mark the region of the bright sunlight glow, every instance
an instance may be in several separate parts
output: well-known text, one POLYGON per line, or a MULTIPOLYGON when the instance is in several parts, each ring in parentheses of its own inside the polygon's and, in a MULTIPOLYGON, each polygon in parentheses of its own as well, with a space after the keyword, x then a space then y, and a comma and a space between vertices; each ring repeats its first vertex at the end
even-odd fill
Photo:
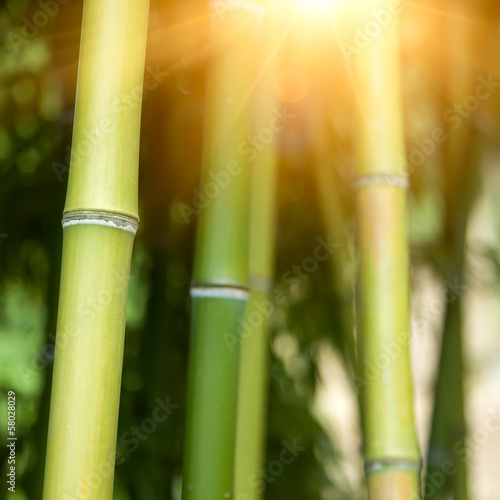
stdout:
POLYGON ((330 11, 337 7, 343 0, 300 0, 300 7, 304 12, 308 12, 313 15, 325 16, 330 11))

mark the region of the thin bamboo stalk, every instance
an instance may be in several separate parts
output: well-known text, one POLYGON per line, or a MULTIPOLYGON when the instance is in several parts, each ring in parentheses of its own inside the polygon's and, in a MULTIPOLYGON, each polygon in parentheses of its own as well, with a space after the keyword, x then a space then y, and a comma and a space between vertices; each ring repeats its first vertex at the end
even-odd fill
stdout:
POLYGON ((128 0, 85 0, 71 164, 67 196, 63 219, 63 253, 56 344, 43 499, 48 500, 58 499, 99 500, 112 498, 125 320, 131 255, 135 232, 138 224, 137 189, 140 116, 149 2, 128 0))
MULTIPOLYGON (((446 306, 438 374, 435 390, 434 406, 427 458, 427 467, 424 494, 424 499, 441 500, 452 494, 456 500, 468 500, 467 476, 467 464, 461 457, 457 457, 454 450, 456 444, 464 441, 466 430, 463 387, 462 316, 463 298, 459 292, 446 306)), ((443 195, 446 209, 442 241, 444 256, 442 275, 445 280, 462 287, 464 279, 465 245, 467 223, 474 192, 478 170, 477 157, 478 147, 469 124, 463 123, 461 127, 445 125, 447 141, 443 145, 443 195)), ((475 82, 469 66, 462 61, 473 57, 475 37, 467 23, 448 22, 445 26, 446 49, 449 54, 446 77, 443 81, 443 96, 446 108, 453 103, 461 103, 468 95, 474 95, 475 82)), ((465 18, 477 15, 477 5, 473 7, 465 1, 453 2, 445 1, 443 8, 452 8, 454 13, 465 18)))
MULTIPOLYGON (((357 220, 357 239, 359 259, 357 294, 357 321, 360 361, 367 382, 362 393, 362 413, 365 442, 365 470, 369 500, 420 499, 420 458, 414 427, 412 384, 409 350, 409 273, 406 200, 407 176, 401 160, 404 156, 404 135, 399 68, 398 22, 395 18, 357 57, 357 89, 360 101, 357 147, 359 154, 356 179, 353 185, 357 220)), ((382 0, 371 0, 364 4, 367 14, 384 6, 382 0)))
MULTIPOLYGON (((271 288, 274 269, 276 216, 277 159, 279 138, 274 136, 274 140, 258 153, 252 167, 250 210, 249 265, 250 293, 245 312, 244 329, 241 336, 240 355, 235 462, 235 498, 244 498, 248 500, 260 500, 263 496, 263 490, 250 479, 262 468, 265 449, 265 418, 267 402, 268 366, 268 327, 273 308, 271 297, 271 288)), ((275 72, 280 58, 276 54, 270 62, 266 60, 276 46, 275 25, 268 21, 263 42, 260 46, 260 66, 268 65, 253 100, 255 109, 255 132, 269 127, 277 101, 273 87, 275 72)))
POLYGON ((467 463, 460 457, 456 456, 454 448, 456 444, 465 441, 466 427, 464 407, 463 378, 464 374, 462 336, 462 316, 463 298, 461 294, 464 284, 465 240, 468 215, 476 185, 477 163, 474 157, 477 151, 471 131, 467 130, 465 134, 461 133, 458 137, 450 138, 450 143, 445 145, 448 149, 446 178, 453 176, 454 191, 449 191, 446 197, 447 213, 445 221, 444 244, 445 261, 442 271, 445 282, 458 286, 458 293, 451 298, 446 307, 437 380, 435 390, 434 405, 427 459, 426 484, 423 497, 428 500, 445 499, 451 492, 457 500, 468 500, 467 475, 467 463))
POLYGON ((214 185, 214 194, 200 215, 197 237, 194 276, 191 290, 192 304, 191 340, 188 381, 187 427, 183 484, 183 500, 219 500, 233 496, 238 366, 239 349, 232 346, 230 339, 238 336, 248 295, 248 243, 249 221, 250 163, 238 154, 238 149, 248 138, 250 131, 250 121, 245 100, 255 78, 253 62, 260 8, 258 4, 232 2, 215 12, 212 27, 212 42, 220 42, 218 48, 214 44, 209 71, 207 111, 206 115, 203 192, 210 184, 214 185))
POLYGON ((426 482, 423 495, 426 500, 446 499, 452 493, 457 500, 464 500, 468 499, 467 488, 467 470, 465 461, 453 455, 453 445, 463 441, 465 436, 465 422, 463 404, 463 372, 461 335, 462 311, 462 301, 460 297, 456 297, 454 301, 447 306, 445 319, 438 378, 435 391, 435 401, 426 475, 426 482))
POLYGON ((464 284, 465 240, 468 216, 477 181, 478 167, 476 159, 477 146, 469 129, 467 134, 461 134, 446 145, 452 155, 447 160, 447 173, 454 176, 454 191, 447 193, 447 211, 444 247, 446 259, 442 272, 446 282, 457 286, 457 292, 446 305, 438 373, 435 390, 434 406, 428 450, 426 480, 423 497, 427 500, 439 500, 447 498, 449 494, 453 494, 456 500, 468 500, 467 462, 462 457, 456 455, 455 446, 465 440, 466 432, 463 379, 464 375, 464 368, 462 338, 463 334, 462 317, 463 301, 462 290, 466 288, 464 284), (451 162, 452 157, 457 161, 451 162))
MULTIPOLYGON (((446 307, 437 380, 435 389, 434 406, 427 458, 427 466, 424 498, 434 500, 445 499, 451 493, 456 500, 468 500, 467 463, 455 455, 454 446, 465 439, 465 421, 463 383, 462 310, 463 298, 458 294, 446 307), (452 464, 453 475, 442 468, 447 464, 452 464)), ((470 126, 465 123, 459 128, 445 127, 448 139, 444 145, 443 194, 446 210, 442 243, 445 257, 442 273, 444 279, 463 286, 465 253, 465 239, 469 212, 476 183, 477 167, 477 145, 470 126)), ((466 96, 473 95, 475 85, 469 66, 463 64, 462 58, 474 53, 472 34, 466 23, 449 23, 446 27, 447 49, 451 55, 447 78, 444 83, 445 104, 462 102, 466 96)), ((453 2, 453 11, 460 16, 470 16, 473 10, 466 2, 453 2)))

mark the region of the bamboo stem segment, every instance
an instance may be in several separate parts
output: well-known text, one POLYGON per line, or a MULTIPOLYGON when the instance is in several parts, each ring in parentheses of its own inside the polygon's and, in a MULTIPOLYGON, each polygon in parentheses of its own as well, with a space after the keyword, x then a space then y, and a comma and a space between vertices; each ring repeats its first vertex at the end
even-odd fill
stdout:
POLYGON ((249 2, 228 2, 226 8, 214 12, 211 37, 213 47, 209 73, 202 184, 216 183, 220 189, 200 215, 196 246, 195 267, 192 286, 191 337, 188 382, 188 399, 183 488, 183 500, 219 500, 233 497, 238 367, 239 350, 228 339, 238 338, 248 295, 248 249, 250 165, 238 150, 250 134, 250 121, 245 100, 255 78, 253 55, 261 9, 259 4, 247 9, 249 2))
POLYGON ((149 0, 85 0, 70 175, 63 219, 64 234, 62 268, 44 490, 43 500, 107 500, 113 497, 114 469, 127 297, 132 248, 138 222, 137 203, 138 158, 141 105, 149 0), (124 102, 131 96, 135 96, 134 107, 124 107, 124 102))
MULTIPOLYGON (((404 135, 399 70, 398 22, 394 18, 390 25, 357 56, 357 89, 362 107, 359 114, 357 180, 353 183, 357 217, 357 238, 359 262, 357 292, 357 325, 359 336, 360 365, 366 382, 362 395, 362 411, 365 440, 365 466, 369 500, 420 499, 420 457, 415 434, 409 349, 409 273, 406 200, 407 175, 401 160, 404 156, 404 135)), ((380 0, 366 1, 366 13, 384 6, 380 0)))

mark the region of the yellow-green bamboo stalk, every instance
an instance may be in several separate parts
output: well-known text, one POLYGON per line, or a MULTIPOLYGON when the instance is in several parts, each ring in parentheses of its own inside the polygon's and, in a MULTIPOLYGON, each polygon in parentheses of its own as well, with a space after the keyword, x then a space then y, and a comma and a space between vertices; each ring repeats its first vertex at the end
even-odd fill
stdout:
POLYGON ((238 151, 250 134, 250 118, 246 97, 255 80, 254 55, 258 25, 261 17, 261 6, 248 2, 217 2, 211 32, 213 48, 210 62, 206 119, 202 191, 207 193, 207 204, 200 214, 193 281, 191 290, 192 304, 191 338, 188 383, 187 429, 184 461, 183 500, 220 500, 233 497, 234 463, 239 348, 235 348, 229 340, 238 337, 248 296, 248 242, 249 222, 250 162, 238 151))
MULTIPOLYGON (((263 489, 251 479, 262 468, 265 451, 265 429, 268 375, 268 326, 273 307, 270 295, 274 269, 275 246, 277 159, 279 136, 275 137, 262 151, 257 152, 252 168, 250 209, 249 265, 250 293, 240 337, 240 362, 238 386, 238 396, 235 465, 235 499, 258 500, 263 497, 263 489)), ((268 22, 264 40, 259 46, 259 66, 267 68, 252 100, 255 108, 254 132, 258 134, 262 130, 268 128, 272 122, 277 103, 273 86, 276 69, 280 58, 276 53, 269 62, 268 58, 276 46, 275 25, 268 22)))
POLYGON ((141 105, 149 0, 85 0, 84 9, 71 164, 67 196, 63 219, 64 236, 59 308, 43 499, 48 500, 104 500, 112 498, 125 320, 131 253, 138 222, 138 159, 141 105))
MULTIPOLYGON (((404 156, 404 136, 399 67, 398 21, 395 17, 370 44, 357 55, 357 73, 356 84, 361 106, 357 134, 357 147, 359 154, 355 180, 353 184, 357 216, 357 239, 359 258, 357 293, 357 324, 360 342, 360 364, 367 382, 362 393, 362 413, 364 432, 365 468, 369 500, 395 500, 420 498, 420 457, 414 427, 412 384, 409 350, 409 273, 406 200, 407 177, 401 160, 404 156)), ((385 4, 382 0, 368 0, 363 5, 363 13, 368 15, 371 11, 384 8, 385 4)))

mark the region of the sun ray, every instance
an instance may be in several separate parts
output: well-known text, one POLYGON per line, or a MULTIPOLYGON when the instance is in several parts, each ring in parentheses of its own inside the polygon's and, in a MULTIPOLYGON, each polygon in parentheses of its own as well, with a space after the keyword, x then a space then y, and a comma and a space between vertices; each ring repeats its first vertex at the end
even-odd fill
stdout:
POLYGON ((235 114, 235 118, 237 117, 255 90, 259 83, 262 79, 267 69, 276 55, 288 34, 296 22, 297 19, 302 10, 303 6, 303 2, 301 2, 292 18, 277 41, 273 49, 259 71, 252 85, 237 109, 235 114))
POLYGON ((213 17, 213 13, 208 13, 201 15, 191 19, 174 24, 167 26, 166 29, 167 31, 173 29, 179 28, 187 26, 201 22, 211 20, 213 17))
POLYGON ((475 19, 472 19, 456 14, 451 13, 438 9, 426 6, 416 3, 405 0, 401 0, 401 4, 406 5, 410 7, 418 9, 434 14, 456 20, 480 26, 484 26, 488 24, 486 22, 475 19))
POLYGON ((351 86, 356 103, 360 111, 362 117, 365 122, 366 120, 366 112, 363 106, 362 101, 357 88, 356 83, 352 69, 346 54, 343 48, 338 29, 330 9, 328 9, 328 15, 335 38, 341 52, 343 61, 348 75, 349 82, 351 86))

